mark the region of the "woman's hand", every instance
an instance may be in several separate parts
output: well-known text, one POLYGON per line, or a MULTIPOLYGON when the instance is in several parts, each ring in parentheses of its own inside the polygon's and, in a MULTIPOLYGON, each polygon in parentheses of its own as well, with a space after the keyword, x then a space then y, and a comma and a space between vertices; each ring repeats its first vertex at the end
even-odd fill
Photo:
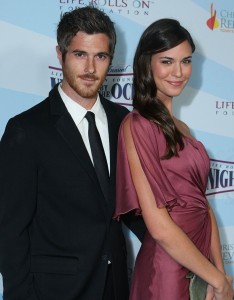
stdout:
POLYGON ((213 287, 212 286, 208 284, 207 287, 206 297, 205 300, 215 300, 214 291, 213 287))
POLYGON ((214 288, 214 292, 215 300, 232 300, 234 296, 234 292, 232 284, 233 279, 232 276, 228 275, 225 275, 225 279, 224 282, 221 287, 217 288, 214 288))

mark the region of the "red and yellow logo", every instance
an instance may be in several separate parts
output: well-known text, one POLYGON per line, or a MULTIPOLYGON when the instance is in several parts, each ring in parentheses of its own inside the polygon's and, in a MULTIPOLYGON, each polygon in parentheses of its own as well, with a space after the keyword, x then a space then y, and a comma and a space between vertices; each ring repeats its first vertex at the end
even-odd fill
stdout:
POLYGON ((206 23, 208 27, 212 30, 217 29, 219 26, 219 22, 217 18, 216 17, 216 10, 213 10, 213 3, 211 3, 210 8, 211 17, 208 19, 206 23))

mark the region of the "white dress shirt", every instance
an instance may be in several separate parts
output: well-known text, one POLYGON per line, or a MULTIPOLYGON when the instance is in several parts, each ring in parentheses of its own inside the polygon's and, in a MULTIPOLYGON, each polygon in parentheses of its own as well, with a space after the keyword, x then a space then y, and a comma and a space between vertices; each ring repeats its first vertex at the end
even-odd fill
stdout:
MULTIPOLYGON (((93 163, 93 159, 90 146, 88 135, 88 122, 85 117, 87 110, 69 97, 65 94, 60 85, 59 84, 58 89, 59 93, 67 109, 75 123, 81 135, 87 150, 89 154, 93 163)), ((95 115, 96 125, 98 129, 102 142, 107 161, 109 171, 110 173, 110 156, 109 139, 109 135, 107 117, 98 95, 97 99, 91 110, 95 115)))

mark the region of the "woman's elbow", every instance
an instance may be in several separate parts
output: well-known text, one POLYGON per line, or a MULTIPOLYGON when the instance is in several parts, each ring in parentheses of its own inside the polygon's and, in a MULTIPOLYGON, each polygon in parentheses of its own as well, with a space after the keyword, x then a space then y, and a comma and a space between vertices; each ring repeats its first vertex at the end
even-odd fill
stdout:
POLYGON ((164 244, 168 242, 169 239, 170 241, 170 234, 167 229, 166 229, 162 226, 163 227, 158 226, 156 229, 156 225, 154 228, 148 228, 148 230, 151 236, 154 240, 160 244, 164 244))

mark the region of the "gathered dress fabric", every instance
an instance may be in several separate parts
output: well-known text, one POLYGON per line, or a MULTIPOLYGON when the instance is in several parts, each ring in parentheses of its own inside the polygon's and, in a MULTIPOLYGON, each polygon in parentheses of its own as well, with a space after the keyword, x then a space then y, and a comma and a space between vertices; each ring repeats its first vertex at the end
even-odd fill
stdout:
MULTIPOLYGON (((138 111, 134 110, 127 115, 120 128, 119 135, 117 166, 117 198, 116 209, 114 217, 118 219, 124 214, 129 212, 135 209, 136 215, 141 213, 138 199, 133 182, 128 161, 123 128, 126 118, 130 118, 130 129, 133 140, 141 165, 155 197, 156 205, 160 208, 165 207, 173 220, 187 235, 204 255, 209 259, 211 234, 211 223, 208 210, 209 206, 205 193, 206 189, 209 169, 210 164, 208 155, 202 143, 190 137, 184 137, 184 149, 179 151, 179 155, 168 159, 162 159, 166 149, 166 140, 160 128, 153 122, 148 120, 140 115, 138 111)), ((147 230, 144 239, 136 259, 131 285, 130 300, 189 300, 189 281, 186 277, 188 270, 175 261, 172 257, 168 255, 160 245, 151 236, 147 230)))

